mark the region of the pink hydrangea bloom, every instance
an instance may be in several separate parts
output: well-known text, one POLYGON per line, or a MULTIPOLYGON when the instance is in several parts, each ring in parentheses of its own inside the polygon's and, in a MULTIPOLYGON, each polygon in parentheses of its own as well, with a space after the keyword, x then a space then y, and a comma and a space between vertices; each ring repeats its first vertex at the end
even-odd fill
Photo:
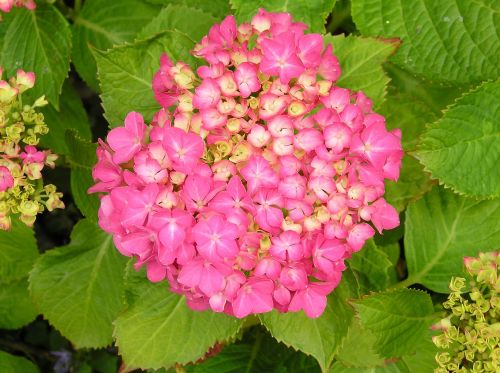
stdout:
POLYGON ((6 191, 8 189, 14 186, 14 180, 12 175, 10 171, 7 167, 3 166, 0 166, 0 192, 6 191))
POLYGON ((137 113, 131 113, 124 126, 110 132, 107 144, 101 142, 93 174, 96 184, 90 191, 103 192, 98 224, 114 236, 117 247, 124 255, 136 257, 136 267, 145 266, 150 281, 168 281, 172 291, 185 295, 189 306, 196 310, 210 309, 239 317, 276 310, 283 312, 303 310, 309 317, 319 317, 326 307, 327 297, 339 283, 346 268, 345 260, 355 254, 376 233, 399 225, 398 213, 383 199, 385 178, 397 180, 402 158, 400 130, 387 131, 383 117, 373 112, 371 100, 362 93, 335 86, 342 70, 330 44, 324 48, 322 35, 306 33, 304 24, 294 22, 288 13, 269 13, 261 9, 251 22, 237 26, 232 15, 212 28, 195 48, 193 54, 208 63, 197 70, 197 76, 182 62, 173 63, 166 55, 161 56, 159 72, 153 77, 153 91, 161 108, 148 126, 137 113))

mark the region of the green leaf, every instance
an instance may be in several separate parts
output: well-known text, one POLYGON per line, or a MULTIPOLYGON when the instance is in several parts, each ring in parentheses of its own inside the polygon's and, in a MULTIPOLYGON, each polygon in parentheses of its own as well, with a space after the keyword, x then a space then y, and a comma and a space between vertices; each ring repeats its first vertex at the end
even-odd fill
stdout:
MULTIPOLYGON (((384 365, 384 359, 379 356, 375 351, 376 338, 370 331, 363 329, 359 320, 354 319, 350 327, 347 335, 336 357, 336 360, 349 367, 372 367, 384 365)), ((336 373, 336 369, 332 370, 336 373)))
POLYGON ((49 250, 38 259, 30 276, 30 290, 35 303, 46 319, 78 348, 90 347, 95 348, 107 346, 112 342, 112 323, 122 308, 123 304, 123 276, 125 260, 115 248, 112 242, 112 237, 103 232, 96 224, 86 220, 82 220, 77 223, 72 233, 70 245, 49 250))
POLYGON ((309 32, 324 33, 326 19, 333 9, 335 4, 336 0, 331 0, 327 1, 323 0, 294 1, 282 0, 230 0, 231 5, 235 12, 236 17, 239 22, 248 22, 257 12, 259 8, 263 8, 269 12, 286 12, 291 13, 295 22, 302 22, 309 26, 309 32))
MULTIPOLYGON (((401 372, 407 373, 406 370, 402 370, 395 364, 388 364, 387 366, 362 368, 363 367, 348 367, 344 365, 340 362, 336 362, 332 367, 332 372, 339 373, 403 373, 401 372)), ((414 371, 417 372, 419 371, 414 371)), ((408 372, 409 373, 413 372, 408 372)))
POLYGON ((39 372, 38 368, 30 361, 28 359, 21 357, 12 355, 0 350, 0 371, 3 373, 35 373, 39 372))
POLYGON ((0 287, 0 329, 18 329, 34 320, 38 314, 30 298, 28 290, 28 282, 26 278, 6 284, 2 284, 0 287))
POLYGON ((139 32, 137 39, 142 39, 166 30, 177 30, 183 32, 195 41, 200 41, 202 37, 206 35, 211 26, 217 22, 217 19, 209 13, 204 12, 203 10, 182 5, 168 5, 167 7, 163 8, 157 16, 139 32))
POLYGON ((360 252, 353 254, 353 257, 347 261, 349 264, 350 268, 354 269, 364 284, 367 284, 369 290, 383 290, 390 284, 391 280, 389 273, 390 268, 394 266, 385 252, 377 247, 373 240, 369 240, 360 252))
POLYGON ((275 311, 259 316, 262 323, 278 341, 315 357, 323 371, 327 371, 333 359, 348 331, 348 327, 354 315, 354 311, 347 300, 358 296, 358 284, 352 272, 345 270, 341 283, 328 298, 328 302, 323 315, 315 319, 308 318, 303 311, 282 314, 275 311))
POLYGON ((485 0, 467 1, 456 0, 444 1, 420 0, 407 1, 395 0, 352 0, 352 14, 357 27, 364 36, 398 37, 403 40, 402 46, 393 59, 400 66, 433 80, 446 82, 469 83, 495 78, 500 74, 500 43, 498 31, 499 7, 492 1, 485 0))
POLYGON ((12 229, 9 231, 0 230, 0 284, 5 284, 13 281, 20 280, 27 276, 39 254, 33 231, 25 225, 17 220, 14 216, 12 222, 12 229))
POLYGON ((57 154, 68 154, 69 150, 64 140, 63 142, 66 130, 71 129, 77 133, 81 137, 90 141, 92 135, 91 134, 88 117, 78 94, 67 80, 63 87, 62 94, 60 100, 60 108, 58 112, 52 105, 45 106, 41 111, 44 115, 45 121, 49 128, 49 133, 41 137, 40 145, 51 150, 57 154))
POLYGON ((96 149, 97 145, 85 139, 80 137, 76 131, 70 129, 66 131, 64 136, 66 145, 69 151, 68 153, 69 159, 72 165, 91 169, 97 162, 96 149))
POLYGON ((428 327, 433 320, 433 305, 430 296, 426 293, 409 289, 402 289, 396 291, 381 293, 376 293, 353 302, 362 324, 364 328, 372 332, 376 339, 375 350, 382 356, 388 358, 402 356, 416 351, 416 343, 426 335, 428 327))
POLYGON ((396 50, 398 43, 350 35, 351 36, 338 35, 334 36, 326 35, 325 42, 333 44, 334 54, 338 57, 342 71, 342 75, 336 84, 356 91, 361 90, 374 101, 375 106, 382 104, 386 93, 386 89, 389 79, 383 70, 382 65, 392 53, 396 50))
POLYGON ((219 20, 232 12, 228 0, 213 0, 209 1, 203 0, 145 0, 151 4, 166 5, 184 5, 192 8, 196 8, 201 10, 211 15, 219 20))
POLYGON ((428 127, 422 137, 416 155, 428 171, 442 183, 460 193, 483 198, 500 197, 500 173, 497 168, 500 161, 500 107, 500 79, 494 82, 487 82, 461 97, 456 104, 447 110, 442 118, 428 127))
POLYGON ((133 40, 137 33, 158 14, 159 7, 140 0, 122 0, 118 2, 106 0, 86 0, 80 12, 74 21, 73 32, 73 48, 72 55, 74 64, 78 72, 83 78, 94 90, 98 90, 97 72, 96 63, 89 46, 102 50, 106 50, 116 45, 122 44, 133 40))
POLYGON ((93 221, 97 221, 97 213, 100 203, 99 199, 97 194, 88 194, 87 191, 94 183, 92 176, 92 167, 97 163, 96 150, 96 144, 92 143, 81 138, 75 131, 70 130, 65 132, 65 141, 69 151, 69 160, 72 166, 71 171, 70 182, 73 199, 81 212, 85 217, 93 221))
POLYGON ((151 84, 153 76, 161 66, 159 60, 162 53, 167 53, 170 58, 175 61, 181 60, 188 64, 194 69, 196 66, 196 62, 190 53, 195 44, 188 36, 177 31, 167 31, 148 39, 112 49, 108 52, 94 51, 97 63, 102 93, 101 97, 106 117, 112 128, 122 124, 127 113, 131 111, 137 111, 144 115, 146 120, 152 120, 153 114, 161 108, 154 98, 151 84))
POLYGON ((227 340, 235 336, 242 324, 242 320, 212 311, 193 311, 186 305, 185 298, 170 291, 164 282, 153 284, 146 279, 143 271, 137 274, 133 273, 129 277, 127 298, 129 305, 127 310, 120 315, 114 323, 115 327, 114 334, 119 351, 128 370, 137 368, 150 369, 168 368, 176 363, 185 364, 196 360, 203 356, 211 346, 220 341, 227 340))
POLYGON ((264 372, 269 373, 320 372, 319 366, 315 360, 278 342, 267 333, 260 328, 255 328, 245 332, 244 340, 225 346, 220 353, 200 363, 193 365, 189 365, 185 367, 187 373, 238 373, 242 372, 253 373, 257 373, 264 372))
POLYGON ((481 251, 497 249, 500 241, 500 199, 482 201, 459 196, 441 187, 435 187, 420 200, 410 204, 407 211, 405 226, 405 255, 407 262, 409 277, 404 284, 419 283, 434 291, 444 293, 449 292, 448 285, 451 277, 462 274, 463 256, 475 256, 481 251))
POLYGON ((427 333, 424 338, 419 341, 416 347, 416 352, 412 354, 406 355, 401 357, 401 360, 395 364, 400 367, 402 371, 408 371, 409 373, 422 371, 423 372, 432 372, 437 367, 437 363, 435 359, 436 355, 439 351, 436 345, 432 342, 432 338, 431 333, 427 333))
POLYGON ((2 54, 2 65, 7 69, 7 75, 13 75, 16 69, 22 69, 26 71, 32 71, 36 73, 36 83, 30 94, 35 97, 39 97, 45 94, 50 103, 59 109, 59 97, 65 79, 68 73, 69 68, 71 45, 71 32, 67 21, 54 6, 43 3, 39 3, 35 11, 30 11, 26 9, 18 9, 16 14, 9 24, 4 40, 2 54))
POLYGON ((100 201, 97 194, 91 194, 87 193, 88 189, 95 184, 95 183, 92 177, 91 170, 87 168, 74 166, 71 171, 70 181, 72 194, 74 200, 78 208, 85 217, 93 221, 97 221, 98 216, 97 215, 100 204, 100 201))

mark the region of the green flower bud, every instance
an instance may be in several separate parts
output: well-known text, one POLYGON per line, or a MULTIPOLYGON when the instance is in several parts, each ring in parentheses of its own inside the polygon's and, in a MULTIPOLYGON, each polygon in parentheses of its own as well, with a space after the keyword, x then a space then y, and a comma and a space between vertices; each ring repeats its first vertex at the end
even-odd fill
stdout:
POLYGON ((42 107, 47 105, 48 103, 48 101, 46 100, 44 95, 43 95, 36 100, 33 105, 34 108, 38 107, 42 107))
POLYGON ((449 353, 445 352, 441 352, 443 353, 438 353, 435 358, 439 365, 443 367, 451 360, 449 353))
POLYGON ((0 216, 0 229, 3 230, 10 230, 12 226, 12 224, 10 216, 0 216))
POLYGON ((21 214, 19 218, 23 223, 29 227, 31 227, 33 226, 35 221, 36 221, 36 215, 34 216, 25 215, 21 214))
POLYGON ((24 123, 20 122, 16 122, 6 127, 6 133, 7 137, 13 141, 18 141, 21 139, 21 135, 25 129, 24 123))
POLYGON ((26 201, 22 201, 19 205, 18 209, 20 213, 26 216, 36 216, 39 211, 39 207, 38 203, 30 200, 26 201))
POLYGON ((465 278, 458 277, 454 277, 451 282, 449 286, 450 290, 454 292, 461 292, 461 291, 465 286, 465 278))

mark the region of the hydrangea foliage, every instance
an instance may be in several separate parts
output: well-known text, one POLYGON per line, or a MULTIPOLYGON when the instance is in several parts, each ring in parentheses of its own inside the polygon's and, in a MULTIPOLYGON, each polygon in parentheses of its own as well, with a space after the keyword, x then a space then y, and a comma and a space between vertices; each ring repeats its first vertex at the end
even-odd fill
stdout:
MULTIPOLYGON (((54 168, 57 156, 49 150, 42 151, 36 148, 41 136, 48 132, 48 128, 45 124, 43 115, 36 110, 48 104, 43 96, 39 98, 31 105, 27 105, 22 99, 22 94, 33 87, 35 83, 35 73, 18 70, 16 76, 8 80, 0 80, 0 222, 0 229, 7 230, 11 227, 11 215, 19 215, 19 219, 27 225, 32 226, 38 214, 46 209, 51 211, 57 208, 63 208, 64 204, 60 199, 62 194, 57 192, 53 184, 43 185, 41 172, 46 166, 54 168)), ((0 79, 3 71, 0 67, 0 79)))
POLYGON ((342 70, 330 44, 325 47, 322 35, 305 32, 306 24, 293 22, 289 13, 270 13, 260 9, 250 22, 237 25, 232 15, 215 25, 194 49, 193 54, 207 62, 195 72, 182 61, 173 62, 164 54, 152 83, 154 94, 161 108, 148 125, 137 112, 128 113, 123 126, 113 129, 97 149, 98 162, 92 171, 96 184, 88 191, 103 193, 99 213, 99 225, 113 236, 115 245, 123 255, 136 258, 135 267, 146 266, 148 278, 154 282, 168 280, 172 291, 185 295, 189 306, 197 310, 210 309, 239 317, 276 310, 283 312, 304 310, 309 317, 319 317, 326 306, 326 297, 340 282, 345 263, 374 233, 399 226, 398 212, 384 200, 384 179, 398 180, 402 154, 400 130, 388 131, 383 117, 372 110, 372 102, 365 94, 336 86, 342 70))

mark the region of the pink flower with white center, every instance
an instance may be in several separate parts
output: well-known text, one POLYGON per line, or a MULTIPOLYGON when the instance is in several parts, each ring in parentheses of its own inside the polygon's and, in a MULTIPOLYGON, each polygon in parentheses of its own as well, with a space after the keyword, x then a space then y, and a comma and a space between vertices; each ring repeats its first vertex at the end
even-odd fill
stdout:
POLYGON ((253 127, 249 134, 247 138, 250 144, 258 148, 262 148, 264 146, 268 143, 271 137, 271 134, 262 126, 257 126, 253 127))
POLYGON ((261 156, 252 156, 248 162, 240 171, 241 175, 243 176, 247 183, 247 188, 250 193, 254 193, 257 189, 262 188, 276 187, 279 179, 277 174, 273 170, 270 166, 269 162, 261 156))
POLYGON ((294 148, 294 137, 292 136, 282 136, 284 137, 275 138, 272 144, 272 148, 273 152, 279 156, 288 156, 292 155, 295 149, 294 148))
POLYGON ((224 213, 232 209, 243 209, 248 212, 253 212, 255 209, 251 199, 247 193, 239 177, 233 176, 227 185, 226 190, 218 193, 212 200, 209 205, 209 207, 221 213, 224 213))
POLYGON ((267 257, 262 259, 257 265, 254 271, 254 275, 261 277, 267 277, 273 280, 278 279, 281 272, 282 267, 279 261, 271 257, 267 257))
POLYGON ((242 98, 246 98, 250 96, 253 92, 257 92, 261 88, 261 84, 259 80, 257 75, 258 69, 257 65, 249 62, 242 62, 236 69, 234 75, 238 88, 242 98))
POLYGON ((263 59, 260 66, 262 72, 269 75, 278 75, 282 83, 287 84, 293 78, 297 78, 305 70, 304 65, 297 55, 295 40, 295 35, 291 33, 282 33, 278 39, 266 39, 260 42, 263 52, 263 59))
POLYGON ((278 236, 272 239, 272 244, 270 250, 271 255, 281 260, 299 261, 303 256, 304 254, 300 236, 297 232, 291 231, 285 231, 278 236))
MULTIPOLYGON (((170 210, 166 209, 163 209, 153 215, 149 225, 151 228, 159 232, 158 236, 160 241, 165 248, 165 251, 170 251, 173 252, 182 245, 187 236, 187 230, 193 226, 195 222, 191 214, 183 210, 174 208, 170 210)), ((165 257, 169 257, 168 253, 166 252, 163 255, 159 255, 160 262, 166 265, 173 263, 168 260, 161 260, 165 257)))
POLYGON ((219 86, 222 95, 226 96, 227 97, 235 96, 239 96, 238 87, 238 86, 235 80, 234 74, 230 71, 229 71, 225 73, 220 77, 216 79, 219 86))
POLYGON ((319 200, 323 202, 327 202, 331 194, 336 191, 335 183, 332 179, 324 176, 315 177, 310 180, 308 186, 315 194, 319 200))
POLYGON ((30 145, 26 145, 28 146, 25 146, 24 150, 25 151, 20 154, 20 158, 23 160, 23 164, 38 163, 44 163, 46 157, 44 152, 42 151, 38 151, 36 147, 30 145))
POLYGON ((134 170, 137 175, 143 182, 147 184, 154 183, 162 183, 168 179, 168 170, 162 167, 155 159, 151 158, 147 152, 139 152, 134 158, 134 170))
POLYGON ((31 72, 26 72, 20 69, 16 71, 16 85, 19 90, 20 93, 22 93, 29 89, 33 88, 35 83, 35 73, 31 72))
POLYGON ((335 271, 339 271, 338 267, 338 263, 341 262, 345 255, 346 251, 345 244, 337 239, 325 239, 322 234, 318 234, 313 247, 312 252, 313 262, 316 268, 317 268, 327 275, 335 271))
POLYGON ((172 163, 174 169, 181 172, 190 173, 194 165, 198 162, 204 151, 204 144, 199 136, 191 132, 186 133, 185 131, 174 127, 169 127, 164 129, 163 144, 168 156, 172 163))
POLYGON ((271 189, 260 189, 253 199, 256 207, 256 212, 255 219, 261 228, 271 233, 278 232, 283 220, 283 213, 281 209, 284 207, 284 199, 278 191, 271 189))
POLYGON ((134 188, 127 188, 126 193, 126 204, 122 212, 120 217, 123 227, 127 228, 132 228, 136 226, 140 226, 144 224, 151 213, 155 210, 156 204, 156 199, 159 192, 159 187, 155 184, 149 184, 142 190, 138 190, 134 188))
POLYGON ((328 96, 320 98, 320 101, 324 104, 326 108, 330 108, 336 110, 337 113, 341 113, 344 109, 350 102, 350 93, 348 89, 342 88, 332 88, 330 91, 328 96))
POLYGON ((193 106, 198 109, 206 109, 211 108, 216 106, 220 99, 221 95, 220 89, 219 85, 216 80, 209 78, 203 80, 202 84, 198 86, 195 90, 195 94, 193 98, 193 106))
POLYGON ((217 293, 223 289, 224 283, 224 272, 229 270, 222 267, 217 266, 205 259, 201 258, 197 258, 184 265, 180 271, 178 278, 179 283, 191 288, 199 288, 205 295, 210 296, 217 293))
POLYGON ((299 175, 293 175, 291 176, 287 176, 282 179, 278 187, 278 190, 284 197, 297 200, 304 198, 306 190, 306 179, 299 175))
POLYGON ((260 104, 259 117, 265 120, 271 119, 271 118, 281 114, 286 110, 287 106, 287 98, 284 96, 277 96, 271 93, 267 93, 260 96, 260 104))
POLYGON ((369 161, 374 167, 379 168, 383 167, 389 155, 394 151, 398 152, 401 151, 401 143, 399 138, 393 134, 388 132, 382 123, 376 123, 365 129, 359 134, 354 135, 352 140, 351 147, 353 152, 362 156, 369 161))
POLYGON ((247 316, 252 313, 263 313, 271 311, 273 308, 273 301, 272 294, 274 290, 274 285, 272 281, 268 279, 253 277, 239 289, 235 298, 232 304, 234 315, 238 318, 242 318, 247 316))
POLYGON ((331 44, 329 44, 323 53, 318 71, 321 76, 326 79, 333 82, 337 81, 341 74, 341 70, 340 65, 337 58, 334 56, 332 51, 333 49, 331 44))
POLYGON ((287 199, 285 206, 288 212, 291 219, 296 222, 300 222, 306 217, 311 215, 313 211, 313 206, 303 200, 297 200, 287 199))
POLYGON ((328 126, 324 129, 323 135, 324 133, 325 144, 327 148, 332 149, 336 154, 341 152, 350 145, 352 134, 351 130, 347 126, 342 123, 335 123, 328 126))
POLYGON ((3 192, 10 188, 14 186, 14 179, 10 171, 7 167, 3 166, 0 166, 0 192, 3 192))
POLYGON ((292 136, 294 133, 294 127, 292 119, 285 115, 279 115, 281 116, 276 116, 270 119, 267 124, 269 131, 273 137, 279 137, 292 136))
POLYGON ((234 224, 226 222, 221 216, 215 215, 205 220, 198 222, 192 229, 193 236, 197 244, 197 248, 200 254, 208 260, 219 261, 223 258, 228 259, 234 259, 239 250, 236 241, 238 234, 238 229, 234 224))
POLYGON ((217 193, 224 188, 223 183, 213 181, 212 177, 202 176, 194 174, 187 177, 184 183, 181 195, 180 195, 184 202, 187 210, 191 212, 203 210, 217 193))
POLYGON ((107 136, 107 141, 109 145, 114 152, 113 157, 113 162, 117 164, 128 162, 136 154, 142 149, 146 127, 142 116, 135 112, 130 112, 125 119, 125 126, 112 129, 107 136))

